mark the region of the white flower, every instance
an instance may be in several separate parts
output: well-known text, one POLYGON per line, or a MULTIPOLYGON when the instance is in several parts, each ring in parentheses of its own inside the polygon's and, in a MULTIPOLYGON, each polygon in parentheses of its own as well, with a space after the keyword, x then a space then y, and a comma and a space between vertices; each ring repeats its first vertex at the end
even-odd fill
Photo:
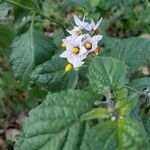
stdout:
POLYGON ((79 27, 75 26, 72 30, 68 30, 67 28, 67 32, 72 35, 79 35, 81 33, 81 29, 79 27))
POLYGON ((97 30, 101 23, 102 19, 102 17, 95 25, 95 22, 93 21, 89 24, 86 26, 86 29, 89 31, 93 31, 97 30))
POLYGON ((81 33, 82 29, 86 29, 88 27, 88 23, 83 21, 85 21, 85 16, 84 16, 82 21, 76 16, 74 14, 74 21, 76 25, 77 26, 73 26, 75 27, 71 30, 66 29, 68 30, 66 31, 72 35, 79 35, 81 33))
POLYGON ((104 36, 100 35, 95 35, 96 32, 102 20, 102 18, 95 24, 93 20, 91 23, 89 23, 85 22, 85 17, 84 15, 83 20, 81 20, 76 16, 74 16, 74 21, 76 25, 73 30, 67 30, 71 35, 62 40, 63 41, 62 46, 64 48, 66 48, 66 50, 59 56, 67 59, 69 64, 66 66, 65 71, 65 72, 69 71, 73 66, 75 70, 77 68, 78 68, 84 64, 84 62, 83 60, 90 54, 88 53, 94 52, 96 55, 100 50, 99 46, 98 48, 98 43, 102 38, 104 36), (86 29, 87 33, 86 34, 82 34, 82 30, 85 29, 86 29), (91 35, 94 35, 92 36, 88 33, 92 31, 95 31, 95 33, 91 35))
POLYGON ((86 34, 82 43, 83 45, 86 49, 88 54, 95 51, 98 47, 98 43, 102 38, 104 36, 100 35, 96 35, 92 37, 88 34, 86 34))
POLYGON ((82 42, 82 38, 83 40, 84 35, 77 36, 73 35, 71 36, 70 36, 63 40, 63 41, 66 45, 66 49, 60 56, 60 57, 65 58, 67 58, 68 62, 73 65, 74 68, 77 68, 83 65, 84 64, 83 59, 85 59, 87 56, 87 51, 83 45, 82 42))
POLYGON ((84 27, 88 24, 85 22, 85 16, 84 16, 82 21, 76 16, 74 14, 74 21, 77 27, 79 27, 81 29, 86 28, 84 27))

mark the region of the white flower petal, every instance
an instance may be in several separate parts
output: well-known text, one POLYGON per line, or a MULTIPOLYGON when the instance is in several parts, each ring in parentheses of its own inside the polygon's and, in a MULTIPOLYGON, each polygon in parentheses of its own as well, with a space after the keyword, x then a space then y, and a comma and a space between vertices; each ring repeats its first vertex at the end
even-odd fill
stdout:
POLYGON ((73 64, 74 68, 80 67, 85 63, 79 59, 81 58, 76 57, 78 58, 76 58, 73 60, 73 64))
POLYGON ((82 21, 83 23, 85 20, 85 14, 82 21))
POLYGON ((74 16, 74 21, 76 25, 80 27, 82 25, 82 21, 75 15, 74 16))
POLYGON ((92 20, 90 24, 89 25, 88 31, 92 31, 94 29, 95 25, 94 21, 92 20))
POLYGON ((63 52, 60 56, 60 57, 65 58, 66 58, 70 56, 70 52, 67 50, 63 52))
POLYGON ((67 28, 67 32, 72 35, 73 34, 74 34, 73 30, 68 30, 67 28))
POLYGON ((80 49, 79 55, 83 55, 87 53, 87 51, 85 47, 81 46, 80 49))
POLYGON ((102 39, 103 36, 101 35, 96 35, 92 37, 92 42, 96 42, 102 39))
POLYGON ((83 28, 89 31, 89 28, 90 24, 86 22, 85 24, 84 22, 84 27, 83 28))
POLYGON ((99 21, 97 23, 94 30, 96 30, 100 25, 102 21, 102 16, 99 21))
POLYGON ((101 23, 103 18, 101 17, 99 21, 97 23, 98 27, 101 23))

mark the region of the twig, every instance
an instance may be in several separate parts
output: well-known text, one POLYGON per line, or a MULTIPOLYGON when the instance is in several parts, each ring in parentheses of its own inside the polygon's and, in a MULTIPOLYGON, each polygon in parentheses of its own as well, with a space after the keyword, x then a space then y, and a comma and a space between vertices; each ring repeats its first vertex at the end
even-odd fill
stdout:
POLYGON ((59 25, 65 30, 65 26, 62 22, 62 20, 59 20, 55 18, 51 18, 45 15, 40 11, 35 9, 36 8, 33 8, 23 5, 12 0, 4 0, 4 1, 9 3, 20 7, 27 10, 34 12, 36 15, 36 13, 45 18, 52 22, 53 22, 59 25))

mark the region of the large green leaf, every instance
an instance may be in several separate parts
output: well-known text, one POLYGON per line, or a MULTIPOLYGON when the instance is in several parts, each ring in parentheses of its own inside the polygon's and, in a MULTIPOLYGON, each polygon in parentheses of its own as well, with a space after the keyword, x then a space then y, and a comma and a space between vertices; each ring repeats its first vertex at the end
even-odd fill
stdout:
POLYGON ((78 72, 76 72, 73 70, 69 72, 64 73, 64 69, 67 64, 67 61, 63 59, 58 57, 59 56, 54 56, 53 58, 35 68, 35 69, 32 73, 31 78, 33 82, 41 85, 47 88, 51 91, 55 91, 64 90, 70 88, 75 88, 78 82, 78 72))
POLYGON ((129 38, 131 39, 118 40, 118 41, 109 51, 107 55, 114 57, 123 61, 127 64, 129 68, 128 67, 129 72, 133 72, 135 71, 145 63, 150 61, 150 41, 149 39, 139 38, 129 38))
POLYGON ((4 47, 3 48, 10 46, 15 36, 15 34, 13 30, 8 26, 4 25, 0 25, 0 47, 4 47))
POLYGON ((142 78, 133 80, 130 84, 131 86, 138 90, 142 90, 146 88, 150 88, 150 78, 148 77, 144 77, 142 78))
POLYGON ((29 10, 25 9, 22 9, 24 8, 17 6, 19 5, 14 5, 14 18, 16 19, 20 19, 22 17, 27 15, 30 11, 30 9, 33 10, 31 9, 35 9, 37 5, 33 2, 35 1, 29 0, 15 0, 15 2, 19 4, 24 5, 24 6, 29 8, 29 10))
MULTIPOLYGON (((59 29, 54 32, 53 39, 54 44, 58 47, 58 49, 62 50, 60 49, 62 49, 61 44, 62 44, 62 40, 65 36, 65 33, 64 32, 61 28, 59 29)), ((59 52, 59 51, 58 50, 58 52, 59 52)))
POLYGON ((89 0, 65 0, 64 3, 65 7, 75 7, 73 6, 80 7, 91 7, 91 1, 89 0))
POLYGON ((142 118, 143 123, 148 136, 149 136, 149 142, 150 140, 150 113, 143 115, 142 118))
POLYGON ((117 149, 122 150, 148 150, 149 148, 149 144, 142 125, 139 123, 122 119, 119 120, 115 122, 102 122, 97 125, 93 128, 86 131, 85 138, 83 141, 84 141, 81 147, 81 150, 119 150, 117 149))
POLYGON ((36 150, 40 149, 41 150, 58 150, 62 149, 67 150, 79 150, 82 143, 82 139, 84 135, 84 133, 87 127, 85 122, 80 122, 80 117, 85 113, 92 109, 93 105, 93 103, 95 100, 95 96, 89 92, 78 90, 68 90, 68 91, 52 94, 48 94, 47 98, 46 99, 40 106, 33 110, 29 113, 29 117, 24 125, 22 133, 18 136, 16 145, 15 146, 15 150, 36 150))
POLYGON ((112 91, 113 89, 115 90, 120 88, 123 87, 126 81, 126 73, 127 73, 126 69, 127 69, 124 63, 123 63, 119 60, 109 57, 96 57, 91 63, 89 69, 89 77, 90 83, 93 88, 96 92, 101 93, 102 91, 105 87, 109 87, 112 91))
POLYGON ((51 41, 45 36, 40 32, 35 31, 32 29, 29 30, 29 31, 16 38, 12 46, 12 54, 11 56, 12 66, 16 76, 18 77, 27 78, 29 74, 30 74, 34 67, 44 62, 52 57, 54 53, 55 48, 53 45, 52 41, 51 41))

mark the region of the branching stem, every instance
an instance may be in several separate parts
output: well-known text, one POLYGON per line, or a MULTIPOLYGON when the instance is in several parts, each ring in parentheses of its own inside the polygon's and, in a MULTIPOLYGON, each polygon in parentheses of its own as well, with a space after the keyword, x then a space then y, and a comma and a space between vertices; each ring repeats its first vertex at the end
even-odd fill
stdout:
POLYGON ((44 18, 49 20, 49 21, 54 23, 60 26, 64 29, 65 29, 65 26, 62 21, 55 18, 51 18, 45 15, 40 11, 37 9, 26 6, 12 0, 4 0, 4 1, 9 3, 13 5, 15 5, 24 9, 34 12, 36 15, 36 13, 43 17, 44 18))

